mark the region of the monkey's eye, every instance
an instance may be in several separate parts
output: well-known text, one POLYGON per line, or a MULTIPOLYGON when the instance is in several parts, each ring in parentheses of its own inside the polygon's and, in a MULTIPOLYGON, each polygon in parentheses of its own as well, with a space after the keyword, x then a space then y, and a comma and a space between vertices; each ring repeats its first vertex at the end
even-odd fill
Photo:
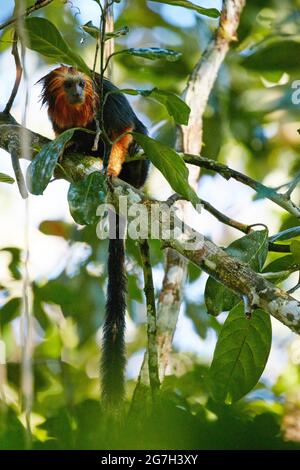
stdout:
POLYGON ((86 83, 82 80, 79 81, 79 86, 82 88, 84 88, 85 84, 86 83))
POLYGON ((64 87, 67 89, 70 89, 72 86, 72 82, 71 81, 67 81, 64 83, 64 87))

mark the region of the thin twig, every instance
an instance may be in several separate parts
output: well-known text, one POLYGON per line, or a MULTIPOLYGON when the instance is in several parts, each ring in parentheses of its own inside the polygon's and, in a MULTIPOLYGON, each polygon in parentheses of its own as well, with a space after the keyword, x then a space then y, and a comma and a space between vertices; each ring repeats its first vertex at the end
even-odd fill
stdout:
POLYGON ((205 200, 201 199, 199 199, 199 201, 204 208, 206 210, 210 213, 221 222, 238 230, 246 234, 248 234, 250 230, 251 232, 251 227, 248 225, 237 221, 229 217, 222 213, 211 205, 210 203, 205 200))
POLYGON ((295 292, 300 288, 300 271, 299 274, 299 278, 297 283, 294 287, 287 291, 289 295, 290 294, 291 294, 295 292))
MULTIPOLYGON (((104 6, 99 4, 101 9, 100 30, 99 40, 97 42, 96 49, 96 53, 100 50, 100 73, 99 84, 97 84, 99 91, 99 112, 97 117, 99 129, 96 134, 93 148, 95 148, 99 139, 101 134, 104 146, 103 164, 105 169, 107 165, 108 152, 105 147, 110 145, 110 140, 106 132, 104 124, 104 83, 105 61, 105 53, 106 43, 105 39, 106 29, 106 20, 108 9, 110 5, 107 0, 105 0, 104 6)), ((96 54, 95 54, 95 66, 97 59, 96 54)))
POLYGON ((12 166, 14 171, 15 176, 19 191, 22 198, 24 199, 28 198, 28 193, 22 170, 20 166, 20 161, 17 155, 13 145, 12 145, 10 150, 9 150, 11 157, 12 166))
MULTIPOLYGON (((227 180, 232 178, 241 183, 253 189, 261 197, 268 199, 298 218, 300 218, 300 208, 288 197, 284 194, 277 192, 275 188, 271 188, 238 171, 233 169, 225 164, 219 163, 215 160, 206 158, 199 155, 190 154, 179 152, 177 153, 183 158, 186 163, 200 167, 217 173, 227 180)), ((133 157, 130 157, 130 161, 147 158, 142 150, 133 157)))
POLYGON ((147 310, 147 324, 148 346, 148 364, 150 385, 154 401, 160 386, 159 376, 158 361, 157 340, 156 336, 157 332, 156 317, 155 295, 151 264, 149 245, 147 240, 142 240, 140 243, 140 250, 142 261, 144 277, 144 290, 146 298, 147 310))
MULTIPOLYGON (((262 225, 268 228, 263 224, 254 224, 248 225, 237 221, 227 216, 214 207, 208 202, 202 199, 198 198, 200 203, 204 208, 207 211, 211 214, 218 220, 222 223, 226 225, 236 229, 246 234, 250 233, 253 227, 257 225, 262 225)), ((269 241, 268 247, 268 251, 273 252, 291 253, 290 245, 272 243, 274 242, 269 241)), ((166 202, 170 207, 176 202, 183 199, 183 197, 176 193, 169 197, 166 202)))
POLYGON ((268 249, 270 252, 287 253, 291 253, 290 245, 282 244, 277 244, 270 241, 269 242, 268 249))
MULTIPOLYGON (((114 30, 114 23, 113 6, 113 2, 108 2, 107 4, 106 21, 106 33, 112 33, 114 30)), ((112 38, 108 40, 106 40, 104 51, 104 62, 108 63, 108 57, 110 57, 114 52, 114 41, 112 38)), ((110 63, 108 68, 106 64, 105 66, 105 70, 104 68, 103 73, 103 75, 107 69, 107 75, 110 80, 114 79, 113 78, 113 67, 112 63, 110 63)))
MULTIPOLYGON (((263 224, 254 224, 248 225, 237 221, 229 217, 222 213, 214 207, 208 202, 204 200, 199 198, 200 203, 203 205, 204 209, 210 213, 222 223, 238 230, 246 234, 250 233, 255 225, 265 225, 263 224)), ((291 253, 290 245, 272 243, 274 242, 269 241, 268 246, 268 251, 273 252, 291 253)))
POLYGON ((10 25, 28 16, 34 12, 38 10, 47 6, 55 0, 37 0, 34 5, 31 6, 26 9, 24 13, 13 17, 0 25, 0 30, 1 30, 10 25))
POLYGON ((18 49, 18 34, 16 30, 15 30, 13 39, 12 54, 14 58, 15 62, 16 72, 16 76, 14 85, 9 99, 5 107, 4 112, 5 114, 9 114, 10 112, 16 96, 18 92, 21 81, 23 71, 21 62, 18 49))
POLYGON ((232 178, 241 183, 250 187, 261 196, 270 200, 297 217, 300 218, 300 208, 295 205, 285 194, 278 193, 275 189, 268 187, 248 176, 223 164, 217 162, 200 156, 188 154, 184 154, 184 161, 187 163, 216 172, 228 180, 232 178))
POLYGON ((286 197, 290 198, 290 197, 292 193, 296 188, 300 182, 300 171, 296 176, 288 185, 288 189, 285 194, 286 197))
MULTIPOLYGON (((23 284, 22 307, 22 366, 21 370, 22 390, 22 406, 25 414, 27 446, 29 450, 32 446, 32 441, 31 418, 34 394, 33 359, 33 337, 32 300, 31 284, 29 270, 29 259, 30 255, 29 240, 29 197, 25 202, 24 248, 25 257, 24 264, 24 270, 22 278, 23 284)), ((31 158, 31 144, 28 133, 26 130, 29 96, 28 74, 25 65, 26 49, 25 45, 28 40, 24 24, 24 16, 18 15, 17 29, 20 40, 21 48, 21 61, 23 69, 25 88, 25 94, 24 107, 22 115, 22 126, 20 132, 21 153, 24 158, 31 158)), ((20 10, 24 4, 24 0, 19 3, 20 10)))
MULTIPOLYGON (((15 30, 13 39, 12 54, 15 60, 16 74, 15 82, 9 99, 5 107, 4 112, 5 114, 9 115, 16 96, 18 92, 23 72, 22 65, 18 49, 18 35, 17 30, 15 30)), ((19 191, 23 199, 27 199, 28 195, 24 178, 20 165, 20 161, 12 143, 9 147, 9 151, 11 155, 11 160, 19 191)))

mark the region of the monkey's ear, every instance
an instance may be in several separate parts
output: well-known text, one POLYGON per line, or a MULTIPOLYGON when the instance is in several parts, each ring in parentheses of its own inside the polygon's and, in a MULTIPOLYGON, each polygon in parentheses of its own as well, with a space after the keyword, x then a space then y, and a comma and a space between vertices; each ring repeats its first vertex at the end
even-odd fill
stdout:
POLYGON ((47 74, 39 79, 39 80, 34 83, 34 86, 38 84, 44 84, 45 81, 49 74, 49 73, 47 74))
POLYGON ((47 103, 48 99, 47 86, 47 82, 49 82, 49 79, 53 71, 52 71, 47 74, 39 79, 34 85, 41 85, 42 87, 41 94, 40 92, 39 102, 41 102, 41 107, 45 104, 47 103))

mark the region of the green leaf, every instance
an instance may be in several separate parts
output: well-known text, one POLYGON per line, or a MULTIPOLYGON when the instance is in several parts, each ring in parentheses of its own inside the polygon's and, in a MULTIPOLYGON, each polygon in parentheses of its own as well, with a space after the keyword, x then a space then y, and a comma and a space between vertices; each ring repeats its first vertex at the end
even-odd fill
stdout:
MULTIPOLYGON (((266 229, 261 231, 255 231, 235 241, 224 250, 230 255, 248 264, 253 270, 260 272, 262 269, 268 253, 268 233, 266 229)), ((215 280, 211 277, 209 277, 205 289, 205 301, 207 308, 209 314, 217 316, 224 311, 232 310, 230 309, 240 301, 239 297, 232 291, 215 280)))
POLYGON ((212 363, 209 372, 209 386, 211 394, 215 401, 231 403, 237 401, 250 391, 257 383, 264 369, 267 362, 271 346, 272 334, 270 316, 265 312, 261 310, 255 310, 250 320, 246 319, 244 312, 242 303, 232 309, 227 318, 223 326, 215 349, 212 363))
POLYGON ((291 40, 279 40, 281 41, 272 42, 267 45, 259 47, 250 55, 244 58, 242 62, 243 66, 250 69, 268 71, 276 71, 281 70, 286 72, 299 70, 299 66, 298 61, 294 59, 300 55, 300 42, 291 40))
POLYGON ((25 19, 24 26, 25 34, 28 38, 28 42, 27 46, 31 49, 59 63, 62 62, 76 67, 83 72, 89 75, 91 74, 89 67, 85 63, 80 56, 73 51, 65 41, 56 27, 48 19, 37 17, 33 17, 25 19))
POLYGON ((188 105, 180 98, 175 94, 169 91, 159 90, 158 88, 154 88, 150 90, 134 89, 120 89, 112 92, 115 93, 122 93, 132 95, 139 95, 145 97, 149 97, 154 99, 166 107, 169 115, 173 117, 176 123, 186 125, 188 124, 190 112, 191 111, 188 105))
POLYGON ((20 280, 21 278, 20 266, 21 260, 21 251, 19 248, 13 247, 5 247, 0 250, 0 251, 4 251, 9 253, 11 255, 11 259, 8 265, 8 268, 12 276, 15 280, 20 280))
POLYGON ((283 240, 288 240, 295 237, 300 236, 300 226, 298 225, 299 226, 292 227, 288 229, 278 233, 270 237, 270 241, 273 242, 283 240))
MULTIPOLYGON (((92 21, 89 21, 82 27, 84 31, 94 38, 97 39, 99 38, 100 31, 97 27, 93 25, 92 21)), ((112 32, 107 32, 105 35, 105 41, 114 38, 126 35, 129 33, 129 28, 126 26, 123 27, 118 29, 112 32)))
POLYGON ((272 283, 276 284, 283 281, 289 277, 291 273, 299 269, 297 265, 295 256, 291 254, 285 256, 281 256, 267 265, 262 272, 265 273, 272 273, 276 275, 270 279, 272 283), (278 275, 275 274, 278 273, 278 275))
POLYGON ((296 260, 294 256, 295 255, 290 254, 288 255, 282 256, 278 258, 270 263, 263 269, 262 273, 269 272, 276 272, 291 269, 296 265, 296 260))
POLYGON ((66 240, 70 240, 73 230, 73 225, 67 223, 60 220, 45 220, 40 224, 39 228, 40 232, 46 235, 53 236, 61 237, 65 239, 66 240))
POLYGON ((2 173, 0 173, 0 182, 2 183, 13 184, 15 182, 14 178, 13 178, 10 176, 6 174, 2 173))
POLYGON ((294 256, 297 263, 300 263, 300 241, 296 240, 293 240, 290 246, 291 252, 294 256))
POLYGON ((232 291, 221 284, 211 277, 209 277, 206 283, 205 292, 205 302, 207 309, 208 314, 215 316, 217 316, 221 313, 229 310, 240 301, 240 298, 232 291))
POLYGON ((200 202, 199 201, 198 197, 194 190, 190 186, 188 180, 188 170, 183 160, 173 149, 145 135, 137 133, 133 133, 134 138, 143 149, 148 157, 152 162, 161 172, 175 192, 192 202, 193 206, 200 202))
POLYGON ((268 252, 268 232, 265 228, 264 230, 254 231, 247 235, 237 240, 230 244, 226 251, 230 255, 237 258, 242 261, 249 264, 251 268, 258 272, 262 271, 268 252))
POLYGON ((220 12, 217 9, 213 8, 206 8, 196 5, 193 3, 187 0, 150 0, 154 2, 168 4, 174 6, 178 6, 183 7, 194 10, 195 11, 203 15, 208 16, 213 18, 217 18, 220 16, 220 12))
POLYGON ((150 60, 165 59, 171 62, 175 62, 181 58, 182 54, 173 50, 169 49, 154 47, 147 48, 132 48, 116 52, 119 54, 124 54, 139 57, 145 58, 150 60))
POLYGON ((98 218, 96 214, 99 205, 105 202, 106 190, 105 175, 99 172, 94 172, 82 181, 78 183, 71 184, 68 193, 68 199, 70 211, 72 216, 77 223, 83 225, 93 224, 97 222, 98 218))
POLYGON ((61 134, 59 137, 45 145, 31 163, 28 168, 27 173, 27 184, 29 189, 32 194, 39 195, 43 194, 44 191, 49 183, 52 176, 58 160, 63 154, 66 145, 73 136, 75 129, 70 129, 61 134))
POLYGON ((184 125, 188 125, 191 108, 186 104, 183 100, 173 93, 167 91, 159 90, 155 88, 151 91, 150 96, 162 104, 167 108, 169 115, 173 117, 176 123, 184 125))
POLYGON ((0 308, 0 326, 2 327, 7 324, 9 323, 21 314, 21 299, 19 298, 14 298, 10 300, 0 308))
POLYGON ((221 326, 217 319, 212 316, 208 315, 206 311, 205 306, 200 303, 194 303, 189 301, 186 305, 186 309, 185 313, 189 319, 193 322, 193 326, 198 334, 202 339, 206 339, 209 331, 213 328, 218 334, 221 329, 221 326))

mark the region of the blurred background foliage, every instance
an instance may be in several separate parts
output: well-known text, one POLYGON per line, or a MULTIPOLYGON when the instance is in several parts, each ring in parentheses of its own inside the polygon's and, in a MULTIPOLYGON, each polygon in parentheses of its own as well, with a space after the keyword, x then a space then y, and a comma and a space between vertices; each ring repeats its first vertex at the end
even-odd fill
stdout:
MULTIPOLYGON (((33 446, 37 449, 101 449, 105 448, 218 449, 300 449, 300 341, 296 339, 288 346, 290 358, 283 373, 272 384, 262 381, 247 397, 232 405, 215 404, 209 395, 205 379, 209 361, 195 354, 174 350, 168 373, 163 385, 163 395, 159 410, 149 417, 127 423, 126 433, 116 436, 103 432, 103 422, 98 399, 99 340, 105 302, 107 245, 95 237, 95 226, 83 227, 62 220, 44 220, 38 229, 48 237, 60 237, 68 241, 69 249, 65 267, 50 278, 36 279, 33 284, 34 340, 34 371, 33 446)), ((237 167, 252 177, 270 184, 274 181, 288 182, 300 169, 298 129, 300 125, 299 106, 292 103, 292 82, 299 78, 300 34, 300 0, 249 0, 243 15, 239 30, 239 41, 234 44, 218 77, 205 114, 203 155, 237 167)), ((218 21, 195 14, 190 26, 180 26, 180 8, 169 18, 170 7, 141 0, 121 2, 116 9, 116 28, 127 25, 131 31, 128 36, 117 39, 116 47, 140 47, 152 45, 171 48, 182 52, 182 60, 174 63, 156 61, 152 63, 128 55, 115 58, 114 81, 123 87, 150 88, 154 86, 181 94, 191 71, 213 35, 218 21)), ((20 396, 20 366, 21 350, 18 330, 21 302, 20 248, 16 247, 2 247, 5 252, 9 276, 0 281, 0 335, 6 345, 7 365, 1 365, 0 408, 0 449, 20 449, 26 446, 26 438, 20 396)), ((145 313, 141 264, 138 250, 134 242, 129 240, 127 246, 129 334, 127 340, 128 358, 133 358, 145 348, 146 340, 145 313)), ((84 8, 83 2, 55 2, 37 14, 52 21, 71 45, 91 66, 96 42, 83 32, 78 8, 84 8)), ((203 297, 202 273, 190 265, 183 309, 202 341, 207 340, 212 330, 216 337, 223 321, 207 315, 203 297)), ((174 142, 175 128, 164 107, 153 101, 134 97, 132 101, 137 111, 150 126, 155 137, 171 146, 174 142)), ((159 241, 151 241, 152 264, 157 277, 161 279, 164 258, 159 241)), ((298 224, 293 217, 277 212, 277 231, 298 224)), ((5 54, 10 47, 11 31, 8 27, 1 35, 0 53, 5 54)), ((129 376, 126 395, 130 398, 135 386, 135 380, 129 376)), ((225 246, 230 242, 230 235, 224 230, 222 241, 225 246)), ((272 261, 282 255, 272 253, 267 261, 272 261)), ((38 55, 39 66, 44 66, 43 58, 38 55)), ((215 177, 204 171, 201 176, 215 177)), ((90 18, 96 25, 98 18, 90 18)), ((5 76, 1 70, 1 82, 5 76)))

